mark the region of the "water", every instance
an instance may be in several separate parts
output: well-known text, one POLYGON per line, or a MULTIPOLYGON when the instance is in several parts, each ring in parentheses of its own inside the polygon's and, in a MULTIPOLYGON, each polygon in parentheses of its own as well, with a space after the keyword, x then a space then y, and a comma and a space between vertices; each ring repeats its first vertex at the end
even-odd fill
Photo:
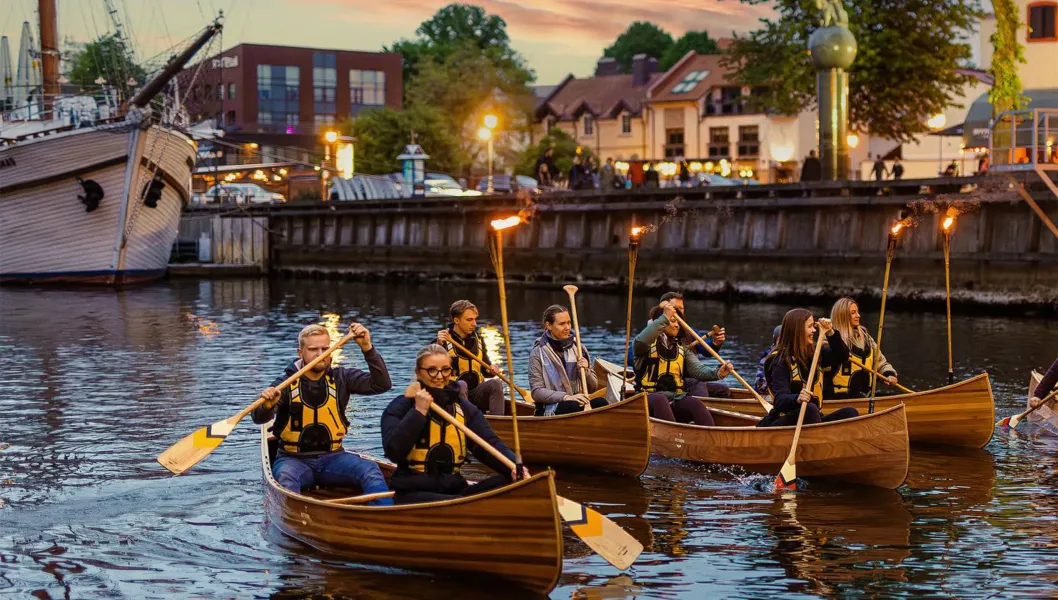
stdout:
MULTIPOLYGON (((495 288, 446 285, 403 286, 322 281, 202 281, 180 280, 122 292, 0 289, 0 370, 4 381, 0 415, 0 594, 41 598, 266 597, 446 598, 511 596, 510 590, 480 589, 458 579, 343 563, 282 536, 264 519, 257 432, 247 419, 210 458, 176 479, 154 461, 159 453, 187 433, 238 411, 278 374, 296 350, 296 332, 305 324, 324 321, 344 328, 354 316, 368 325, 399 389, 410 380, 414 351, 440 328, 450 300, 466 296, 480 304, 483 320, 499 321, 495 288)), ((914 450, 908 483, 897 492, 817 483, 790 495, 775 495, 768 477, 656 458, 640 479, 568 471, 559 478, 559 493, 597 507, 637 537, 647 548, 633 569, 621 575, 567 532, 563 576, 554 598, 783 597, 1054 597, 1058 591, 1058 440, 1026 423, 1016 432, 999 431, 985 450, 914 450)), ((955 370, 960 379, 986 368, 991 373, 1000 416, 1022 409, 1031 367, 1047 366, 1058 347, 1058 324, 1048 320, 957 316, 954 324, 955 370)), ((944 384, 947 368, 944 315, 890 312, 883 345, 906 385, 919 390, 944 384)), ((689 301, 688 320, 700 328, 722 323, 730 334, 723 351, 747 377, 787 306, 689 301)), ((587 347, 618 362, 624 342, 625 299, 586 291, 577 296, 587 347)), ((516 372, 523 374, 531 340, 539 333, 538 316, 548 304, 566 300, 563 291, 513 289, 509 299, 516 372)), ((396 391, 379 397, 353 399, 347 447, 380 455, 379 416, 396 391)), ((635 324, 640 326, 650 304, 645 297, 635 305, 635 324)), ((345 365, 363 366, 355 350, 342 358, 345 365)))

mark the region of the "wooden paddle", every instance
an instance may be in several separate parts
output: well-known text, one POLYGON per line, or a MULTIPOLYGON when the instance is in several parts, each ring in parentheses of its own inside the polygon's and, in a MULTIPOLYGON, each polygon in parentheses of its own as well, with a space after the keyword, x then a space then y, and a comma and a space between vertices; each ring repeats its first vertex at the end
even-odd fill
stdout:
MULTIPOLYGON (((558 509, 561 516, 575 534, 593 550, 615 567, 624 570, 630 567, 643 550, 643 546, 634 538, 616 524, 596 511, 571 500, 558 496, 558 509)), ((431 401, 430 409, 458 429, 510 469, 515 469, 515 464, 490 444, 431 401)))
MULTIPOLYGON (((520 394, 525 402, 535 403, 529 391, 514 384, 512 380, 497 370, 497 377, 520 394)), ((449 342, 459 351, 465 354, 474 361, 488 368, 493 367, 468 351, 466 348, 454 340, 450 336, 449 342)))
MULTIPOLYGON (((266 401, 263 396, 258 399, 235 415, 207 426, 185 437, 162 453, 157 459, 159 463, 174 474, 180 474, 186 471, 202 460, 220 445, 242 419, 266 401)), ((300 377, 355 337, 350 332, 275 388, 281 391, 300 379, 300 377)))
MULTIPOLYGON (((575 296, 579 287, 572 285, 567 285, 562 288, 568 293, 570 301, 574 333, 577 345, 578 361, 584 356, 579 329, 575 296)), ((582 368, 579 371, 583 394, 589 394, 586 377, 586 369, 582 368)), ((585 410, 591 410, 590 402, 584 404, 585 410)))
MULTIPOLYGON (((866 367, 857 357, 850 354, 850 362, 852 362, 863 369, 866 370, 875 375, 888 384, 887 380, 887 376, 872 368, 866 367)), ((896 382, 893 386, 907 393, 915 393, 914 391, 896 382)))
POLYGON ((364 504, 374 500, 389 498, 393 497, 396 493, 392 491, 380 492, 349 497, 326 500, 329 504, 352 505, 364 504))
MULTIPOLYGON (((806 410, 809 402, 801 403, 799 414, 790 452, 775 481, 775 491, 786 489, 796 489, 796 452, 806 410)), ((824 332, 820 329, 816 342, 815 350, 809 374, 803 388, 811 391, 824 339, 824 332)))
MULTIPOLYGON (((677 321, 682 327, 690 332, 702 347, 703 347, 717 360, 723 365, 727 362, 710 346, 697 333, 676 311, 674 314, 677 321)), ((749 390, 762 406, 766 412, 770 412, 774 406, 768 402, 749 384, 732 368, 732 375, 748 390, 749 390)))
POLYGON ((1015 429, 1022 419, 1033 412, 1037 410, 1051 400, 1058 396, 1058 388, 1056 388, 1036 405, 1021 413, 1013 416, 1006 417, 997 422, 995 426, 1008 426, 1015 429))

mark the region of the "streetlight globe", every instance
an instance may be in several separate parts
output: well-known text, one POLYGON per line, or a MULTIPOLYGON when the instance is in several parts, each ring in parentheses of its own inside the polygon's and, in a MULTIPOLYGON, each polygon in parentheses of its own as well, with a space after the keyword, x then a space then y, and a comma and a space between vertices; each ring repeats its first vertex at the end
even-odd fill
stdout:
POLYGON ((490 128, 486 127, 481 127, 477 133, 478 138, 483 141, 489 141, 492 137, 492 132, 490 128))
POLYGON ((338 138, 338 133, 332 130, 325 133, 325 138, 326 142, 332 144, 336 142, 338 138))
POLYGON ((946 118, 944 114, 940 113, 930 118, 927 122, 927 125, 932 129, 943 129, 946 123, 946 118))
POLYGON ((491 130, 496 128, 498 124, 498 117, 493 114, 487 114, 484 118, 484 126, 491 130))

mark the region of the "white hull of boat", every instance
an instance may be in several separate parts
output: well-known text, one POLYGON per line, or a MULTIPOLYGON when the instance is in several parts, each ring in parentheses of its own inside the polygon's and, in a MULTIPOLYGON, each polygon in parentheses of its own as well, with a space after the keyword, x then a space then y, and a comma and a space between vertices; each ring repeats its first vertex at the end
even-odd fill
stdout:
POLYGON ((115 284, 154 279, 164 275, 184 205, 189 198, 196 147, 192 141, 180 133, 153 126, 143 131, 124 127, 84 129, 52 134, 0 148, 0 282, 61 282, 115 284), (143 192, 157 164, 166 184, 155 209, 143 205, 143 192), (88 213, 79 197, 85 193, 77 178, 97 181, 105 192, 97 209, 88 213))

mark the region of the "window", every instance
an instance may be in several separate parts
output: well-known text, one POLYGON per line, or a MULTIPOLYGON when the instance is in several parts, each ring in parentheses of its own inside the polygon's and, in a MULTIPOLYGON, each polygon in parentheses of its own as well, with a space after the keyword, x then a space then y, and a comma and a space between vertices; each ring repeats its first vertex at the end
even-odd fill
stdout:
POLYGON ((627 135, 631 134, 632 126, 632 119, 631 115, 627 114, 623 114, 621 117, 621 132, 623 135, 627 135))
POLYGON ((226 124, 231 125, 235 124, 236 118, 236 111, 232 110, 228 110, 226 124))
POLYGON ((666 129, 666 145, 664 151, 665 158, 676 158, 684 156, 684 129, 666 129))
POLYGON ((709 130, 709 146, 708 151, 709 157, 728 157, 730 153, 729 127, 711 127, 709 130))
POLYGON ((335 123, 335 114, 316 114, 314 117, 314 122, 317 131, 320 131, 331 126, 335 123))
POLYGON ((670 91, 675 94, 686 93, 691 91, 703 80, 709 75, 709 70, 697 70, 689 73, 678 83, 670 91))
POLYGON ((223 84, 218 84, 215 90, 216 94, 216 100, 224 100, 224 94, 225 88, 223 84))
POLYGON ((1038 2, 1028 5, 1028 41, 1033 42, 1058 40, 1056 33, 1056 21, 1058 21, 1058 2, 1038 2))
POLYGON ((227 95, 229 100, 236 100, 236 85, 234 82, 228 84, 228 91, 227 95))
POLYGON ((594 134, 594 118, 590 115, 585 115, 583 118, 583 136, 589 136, 594 134))
POLYGON ((754 156, 759 155, 759 131, 758 126, 739 126, 739 145, 738 149, 739 157, 754 156))
POLYGON ((385 104, 385 73, 381 71, 359 70, 350 70, 350 96, 352 105, 380 106, 385 104))
POLYGON ((313 52, 313 82, 314 112, 320 114, 335 114, 336 67, 336 55, 332 52, 313 52))
POLYGON ((299 119, 299 80, 300 72, 298 66, 266 65, 262 64, 257 66, 258 90, 258 124, 271 125, 268 130, 292 133, 296 130, 299 119))

